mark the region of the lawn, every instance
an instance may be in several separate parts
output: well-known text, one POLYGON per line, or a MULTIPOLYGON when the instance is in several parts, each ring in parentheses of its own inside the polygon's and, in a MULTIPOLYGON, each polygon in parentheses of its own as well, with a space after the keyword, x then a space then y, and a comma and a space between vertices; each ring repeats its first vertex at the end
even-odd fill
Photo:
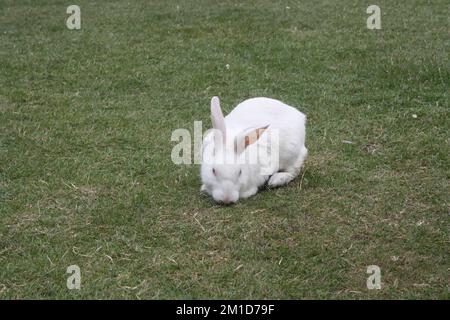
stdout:
POLYGON ((205 298, 270 299, 449 299, 449 248, 449 94, 450 74, 447 0, 380 1, 382 30, 367 30, 367 8, 372 2, 344 0, 286 1, 119 1, 1 0, 0 5, 0 299, 28 298, 47 299, 196 299, 205 298), (309 156, 299 177, 284 188, 264 191, 233 206, 219 206, 200 193, 199 165, 174 165, 171 160, 171 132, 179 127, 193 131, 194 121, 204 121, 204 131, 210 123, 209 102, 212 96, 220 95, 224 112, 229 113, 237 103, 249 97, 267 96, 297 107, 308 116, 307 141, 309 156), (78 4, 81 9, 81 30, 69 30, 66 26, 68 4, 78 4), (368 265, 378 265, 381 270, 381 290, 369 290, 366 285, 368 265), (81 290, 69 290, 66 286, 69 265, 81 267, 81 290))

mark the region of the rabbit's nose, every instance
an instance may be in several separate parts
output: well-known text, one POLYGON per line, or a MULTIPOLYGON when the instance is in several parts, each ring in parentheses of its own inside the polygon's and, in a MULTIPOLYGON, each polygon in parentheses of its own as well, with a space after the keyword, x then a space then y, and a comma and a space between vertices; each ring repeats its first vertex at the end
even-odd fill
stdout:
POLYGON ((231 202, 230 196, 229 198, 228 196, 223 198, 223 203, 228 204, 231 202))

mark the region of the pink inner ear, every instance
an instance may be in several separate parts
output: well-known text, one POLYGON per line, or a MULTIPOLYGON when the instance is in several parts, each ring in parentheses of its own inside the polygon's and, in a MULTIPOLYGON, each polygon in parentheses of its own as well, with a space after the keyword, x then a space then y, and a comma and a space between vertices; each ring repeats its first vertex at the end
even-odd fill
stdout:
POLYGON ((260 128, 257 129, 251 132, 244 137, 244 148, 246 148, 250 145, 257 141, 264 132, 268 127, 268 124, 267 126, 260 128))
POLYGON ((234 149, 236 153, 240 153, 244 150, 250 145, 256 142, 261 136, 269 126, 270 125, 266 125, 266 126, 251 130, 249 129, 246 131, 245 135, 238 136, 235 141, 234 148, 234 149))

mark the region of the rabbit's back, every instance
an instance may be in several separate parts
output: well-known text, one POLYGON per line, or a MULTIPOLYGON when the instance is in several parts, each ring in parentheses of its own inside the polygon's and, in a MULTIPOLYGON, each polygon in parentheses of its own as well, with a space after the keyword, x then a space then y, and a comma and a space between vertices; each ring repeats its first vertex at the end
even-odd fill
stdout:
POLYGON ((277 130, 280 141, 279 149, 280 159, 280 169, 288 167, 297 160, 298 156, 305 149, 305 130, 306 116, 301 112, 295 108, 275 99, 261 97, 246 100, 237 105, 225 118, 226 125, 230 130, 230 135, 234 135, 237 132, 253 127, 259 127, 269 125, 269 130, 277 130))
POLYGON ((237 105, 225 118, 227 127, 238 129, 244 129, 250 127, 270 124, 271 128, 283 129, 294 125, 298 126, 304 124, 305 119, 305 115, 295 108, 285 104, 278 100, 263 97, 247 99, 246 100, 237 105))

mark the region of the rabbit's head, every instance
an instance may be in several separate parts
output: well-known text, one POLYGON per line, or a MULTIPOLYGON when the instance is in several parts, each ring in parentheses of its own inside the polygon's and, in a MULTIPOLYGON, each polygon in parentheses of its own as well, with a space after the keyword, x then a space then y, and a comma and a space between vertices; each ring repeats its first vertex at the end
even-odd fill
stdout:
POLYGON ((216 202, 227 204, 234 203, 238 201, 242 192, 251 188, 254 183, 255 175, 259 174, 259 165, 256 153, 249 154, 249 149, 262 135, 268 126, 258 127, 253 127, 243 130, 237 132, 233 129, 227 131, 225 124, 225 120, 220 107, 219 100, 216 96, 211 99, 211 116, 213 128, 210 133, 206 135, 203 146, 203 156, 201 169, 202 190, 211 195, 216 202))

